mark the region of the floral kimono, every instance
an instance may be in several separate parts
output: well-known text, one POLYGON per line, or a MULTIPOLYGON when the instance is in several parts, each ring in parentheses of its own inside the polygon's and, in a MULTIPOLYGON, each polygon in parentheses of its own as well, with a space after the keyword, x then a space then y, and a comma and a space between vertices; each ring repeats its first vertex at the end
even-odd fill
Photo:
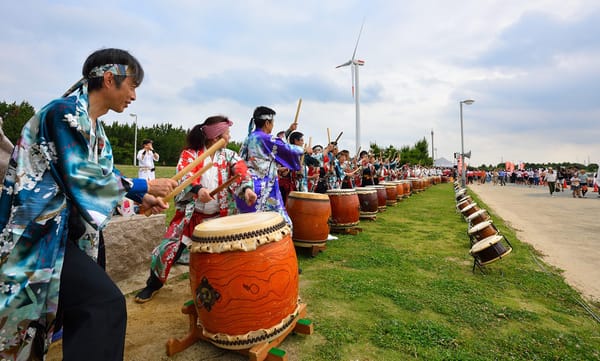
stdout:
POLYGON ((265 133, 260 128, 250 133, 240 150, 240 155, 246 162, 253 180, 254 187, 254 191, 257 195, 257 200, 254 205, 248 206, 243 199, 236 198, 237 206, 241 213, 245 213, 265 211, 274 211, 280 213, 289 225, 293 225, 287 213, 279 188, 277 173, 277 166, 278 164, 291 170, 296 171, 300 170, 300 159, 304 151, 302 147, 286 143, 275 136, 265 133))
MULTIPOLYGON (((176 206, 176 212, 167 230, 161 243, 152 251, 151 271, 165 284, 171 267, 174 262, 182 243, 187 245, 191 244, 191 237, 195 226, 202 222, 203 216, 194 210, 200 201, 197 197, 197 191, 193 192, 201 181, 201 176, 195 180, 175 198, 176 206)), ((218 184, 221 185, 233 176, 240 175, 239 179, 227 188, 219 192, 215 197, 219 205, 219 212, 218 216, 223 217, 237 213, 236 203, 232 195, 234 192, 239 198, 244 199, 244 192, 246 188, 252 188, 252 182, 245 163, 236 153, 228 149, 220 149, 214 153, 213 161, 217 170, 218 184)), ((197 151, 190 149, 186 149, 181 153, 177 168, 178 172, 191 163, 203 153, 205 149, 197 151)), ((180 183, 187 179, 203 167, 204 161, 181 179, 180 183)))
POLYGON ((38 356, 40 342, 44 343, 42 352, 46 352, 53 334, 59 298, 60 280, 67 239, 76 239, 80 248, 95 260, 98 256, 99 232, 108 222, 117 202, 131 184, 114 170, 112 151, 100 121, 92 128, 88 113, 88 95, 85 87, 79 95, 54 100, 32 117, 24 127, 19 140, 11 157, 0 199, 0 359, 15 360, 26 360, 38 356), (74 221, 80 226, 76 235, 71 226, 74 221))

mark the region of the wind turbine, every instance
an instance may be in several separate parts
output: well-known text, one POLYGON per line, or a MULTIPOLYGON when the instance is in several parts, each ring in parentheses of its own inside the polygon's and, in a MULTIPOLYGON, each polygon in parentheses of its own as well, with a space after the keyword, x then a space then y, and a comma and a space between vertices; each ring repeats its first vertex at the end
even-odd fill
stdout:
POLYGON ((352 82, 352 94, 355 100, 356 132, 356 152, 358 152, 361 146, 360 141, 360 113, 359 90, 359 66, 365 65, 363 60, 356 59, 356 53, 362 31, 364 24, 364 19, 358 35, 358 36, 352 57, 350 60, 340 65, 336 66, 336 68, 339 68, 347 66, 351 66, 352 82))

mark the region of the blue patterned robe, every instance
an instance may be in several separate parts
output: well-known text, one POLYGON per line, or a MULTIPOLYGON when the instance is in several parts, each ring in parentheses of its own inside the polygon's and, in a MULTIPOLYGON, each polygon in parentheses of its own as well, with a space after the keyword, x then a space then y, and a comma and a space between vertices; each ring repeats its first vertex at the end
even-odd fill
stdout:
POLYGON ((274 211, 280 213, 284 218, 288 224, 292 225, 291 220, 287 214, 279 188, 277 173, 277 166, 279 164, 295 172, 300 169, 300 158, 304 151, 302 147, 286 143, 275 136, 266 133, 258 128, 247 137, 240 150, 240 155, 246 162, 254 184, 254 191, 257 195, 257 202, 253 205, 249 207, 243 199, 236 198, 237 206, 241 213, 257 212, 262 211, 274 211))
POLYGON ((15 360, 28 360, 32 350, 32 341, 36 335, 46 342, 44 348, 46 352, 53 333, 59 298, 60 278, 69 228, 69 217, 79 217, 85 228, 83 235, 78 238, 79 247, 95 260, 98 254, 99 231, 107 224, 118 200, 124 195, 128 180, 122 178, 114 168, 111 148, 100 121, 92 131, 88 111, 88 97, 85 88, 80 95, 54 100, 30 119, 23 129, 10 161, 0 199, 0 359, 15 360))

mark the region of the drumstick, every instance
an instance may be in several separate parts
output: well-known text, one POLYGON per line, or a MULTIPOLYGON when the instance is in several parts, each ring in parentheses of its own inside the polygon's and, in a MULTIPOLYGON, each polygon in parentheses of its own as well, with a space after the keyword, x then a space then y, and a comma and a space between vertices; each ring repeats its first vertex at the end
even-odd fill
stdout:
POLYGON ((330 131, 329 127, 328 129, 327 127, 327 135, 328 145, 331 144, 330 131))
POLYGON ((294 120, 294 124, 297 124, 298 122, 299 113, 301 106, 302 102, 302 98, 299 98, 296 112, 294 120))
POLYGON ((343 131, 341 132, 340 133, 336 139, 335 141, 336 145, 338 141, 339 140, 343 133, 343 131))
POLYGON ((210 192, 209 194, 211 197, 220 192, 224 189, 230 185, 239 178, 240 178, 240 175, 238 174, 230 178, 222 184, 211 191, 210 192))
MULTIPOLYGON (((195 173, 180 184, 170 193, 166 196, 161 199, 166 202, 167 202, 178 194, 182 191, 195 180, 201 176, 205 172, 212 167, 213 167, 214 163, 210 162, 212 163, 205 164, 199 171, 195 173)), ((151 209, 148 209, 144 211, 145 216, 150 216, 152 213, 151 209)))
POLYGON ((185 175, 191 171, 201 163, 205 159, 209 156, 216 152, 216 150, 220 149, 226 145, 225 139, 221 139, 210 147, 202 154, 192 162, 185 167, 174 176, 171 179, 178 181, 185 175))

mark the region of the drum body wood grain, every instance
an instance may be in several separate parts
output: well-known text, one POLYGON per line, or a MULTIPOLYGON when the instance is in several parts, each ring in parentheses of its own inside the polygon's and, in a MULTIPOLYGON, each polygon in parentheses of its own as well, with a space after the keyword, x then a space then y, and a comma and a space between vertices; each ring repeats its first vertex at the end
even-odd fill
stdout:
POLYGON ((299 310, 298 287, 298 268, 295 250, 290 234, 290 228, 280 215, 274 212, 261 212, 236 215, 207 221, 195 227, 190 252, 190 282, 192 294, 204 335, 216 346, 228 349, 245 349, 257 344, 274 339, 293 324, 299 310))
POLYGON ((472 244, 476 243, 484 239, 498 234, 499 232, 497 228, 494 225, 491 220, 481 222, 469 228, 468 234, 472 241, 472 244))
POLYGON ((331 215, 329 222, 332 230, 336 230, 353 227, 359 225, 360 211, 360 204, 357 192, 353 189, 333 189, 327 191, 331 207, 331 215))
POLYGON ((377 191, 378 205, 378 211, 381 212, 385 211, 387 207, 387 194, 384 186, 382 185, 381 185, 370 186, 373 187, 377 191))
POLYGON ((329 227, 328 220, 331 214, 331 207, 329 198, 326 194, 292 191, 288 196, 286 209, 293 223, 293 230, 292 237, 294 241, 311 242, 321 242, 326 241, 329 233, 329 227))
POLYGON ((393 206, 397 204, 397 189, 395 184, 393 183, 385 182, 381 184, 385 187, 387 199, 386 204, 388 206, 393 206))

